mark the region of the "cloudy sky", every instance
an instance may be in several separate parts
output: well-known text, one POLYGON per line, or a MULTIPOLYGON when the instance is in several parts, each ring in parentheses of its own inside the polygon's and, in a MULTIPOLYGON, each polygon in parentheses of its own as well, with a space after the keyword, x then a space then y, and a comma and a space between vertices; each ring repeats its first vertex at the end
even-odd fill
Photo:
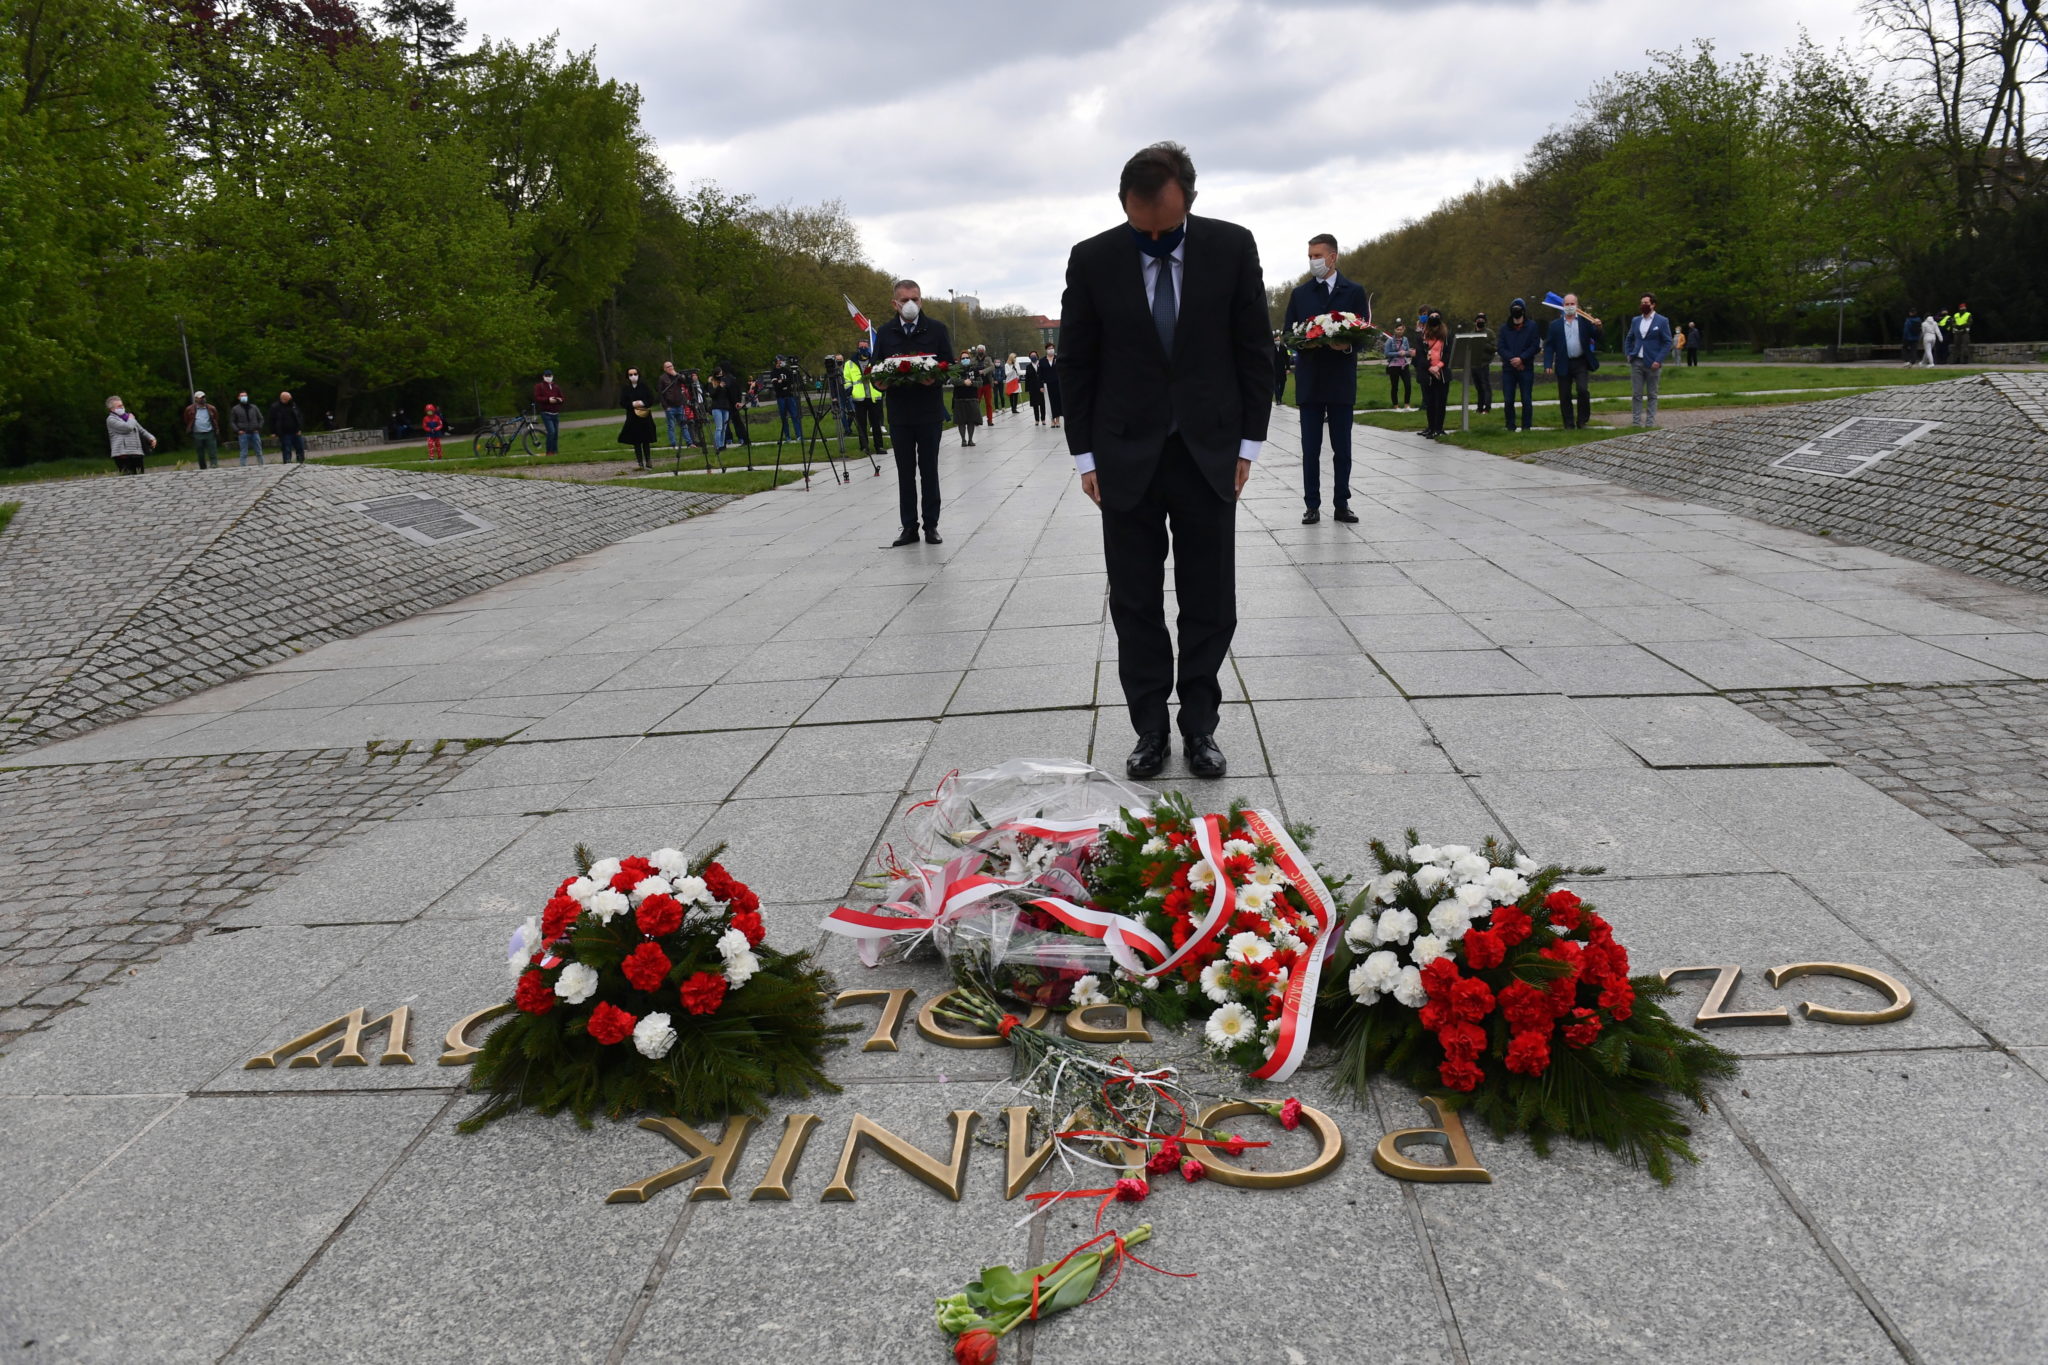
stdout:
POLYGON ((1783 53, 1804 28, 1827 46, 1860 33, 1853 0, 1155 0, 1027 0, 1014 4, 875 4, 872 0, 568 7, 536 0, 459 0, 471 34, 528 41, 558 30, 565 47, 596 48, 601 71, 641 87, 645 121, 680 183, 709 178, 768 202, 842 200, 860 226, 871 261, 920 280, 928 298, 956 291, 1056 314, 1067 247, 1121 219, 1113 194, 1120 165, 1138 146, 1167 137, 1188 145, 1199 171, 1199 212, 1243 222, 1257 233, 1269 283, 1299 272, 1308 235, 1331 230, 1347 248, 1487 178, 1510 174, 1542 131, 1566 119, 1594 80, 1646 64, 1644 53, 1710 37, 1723 53, 1783 53), (883 19, 894 11, 911 17, 894 29, 883 19))

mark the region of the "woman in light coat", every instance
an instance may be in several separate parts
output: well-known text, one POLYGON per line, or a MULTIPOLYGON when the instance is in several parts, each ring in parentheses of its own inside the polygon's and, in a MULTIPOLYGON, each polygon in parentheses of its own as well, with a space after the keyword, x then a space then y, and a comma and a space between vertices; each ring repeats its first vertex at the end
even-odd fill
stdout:
POLYGON ((152 451, 157 443, 156 438, 144 428, 134 414, 129 412, 120 396, 116 395, 106 399, 107 416, 106 425, 110 443, 110 453, 121 475, 139 475, 143 473, 146 446, 152 451))

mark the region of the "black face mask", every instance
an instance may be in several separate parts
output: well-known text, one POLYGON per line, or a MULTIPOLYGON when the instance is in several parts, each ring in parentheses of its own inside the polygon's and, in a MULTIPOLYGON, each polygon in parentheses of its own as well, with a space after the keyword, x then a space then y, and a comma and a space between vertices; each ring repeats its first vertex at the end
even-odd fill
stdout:
POLYGON ((1185 222, 1171 232, 1155 239, 1134 228, 1130 229, 1140 251, 1155 259, 1165 258, 1181 245, 1185 235, 1185 222))

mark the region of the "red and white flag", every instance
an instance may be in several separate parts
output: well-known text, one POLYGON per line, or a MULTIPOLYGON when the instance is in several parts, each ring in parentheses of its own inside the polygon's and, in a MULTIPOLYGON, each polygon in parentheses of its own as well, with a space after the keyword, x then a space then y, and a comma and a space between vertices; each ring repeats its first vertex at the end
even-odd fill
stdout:
POLYGON ((865 316, 849 296, 842 294, 847 309, 856 328, 864 332, 872 331, 871 325, 865 316))

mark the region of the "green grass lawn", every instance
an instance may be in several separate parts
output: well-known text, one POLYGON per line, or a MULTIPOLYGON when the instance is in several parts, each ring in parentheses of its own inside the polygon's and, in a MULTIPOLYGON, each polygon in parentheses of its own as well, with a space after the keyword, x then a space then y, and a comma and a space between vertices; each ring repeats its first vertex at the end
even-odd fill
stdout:
POLYGON ((20 502, 0 502, 0 533, 4 533, 5 529, 21 506, 20 502))

